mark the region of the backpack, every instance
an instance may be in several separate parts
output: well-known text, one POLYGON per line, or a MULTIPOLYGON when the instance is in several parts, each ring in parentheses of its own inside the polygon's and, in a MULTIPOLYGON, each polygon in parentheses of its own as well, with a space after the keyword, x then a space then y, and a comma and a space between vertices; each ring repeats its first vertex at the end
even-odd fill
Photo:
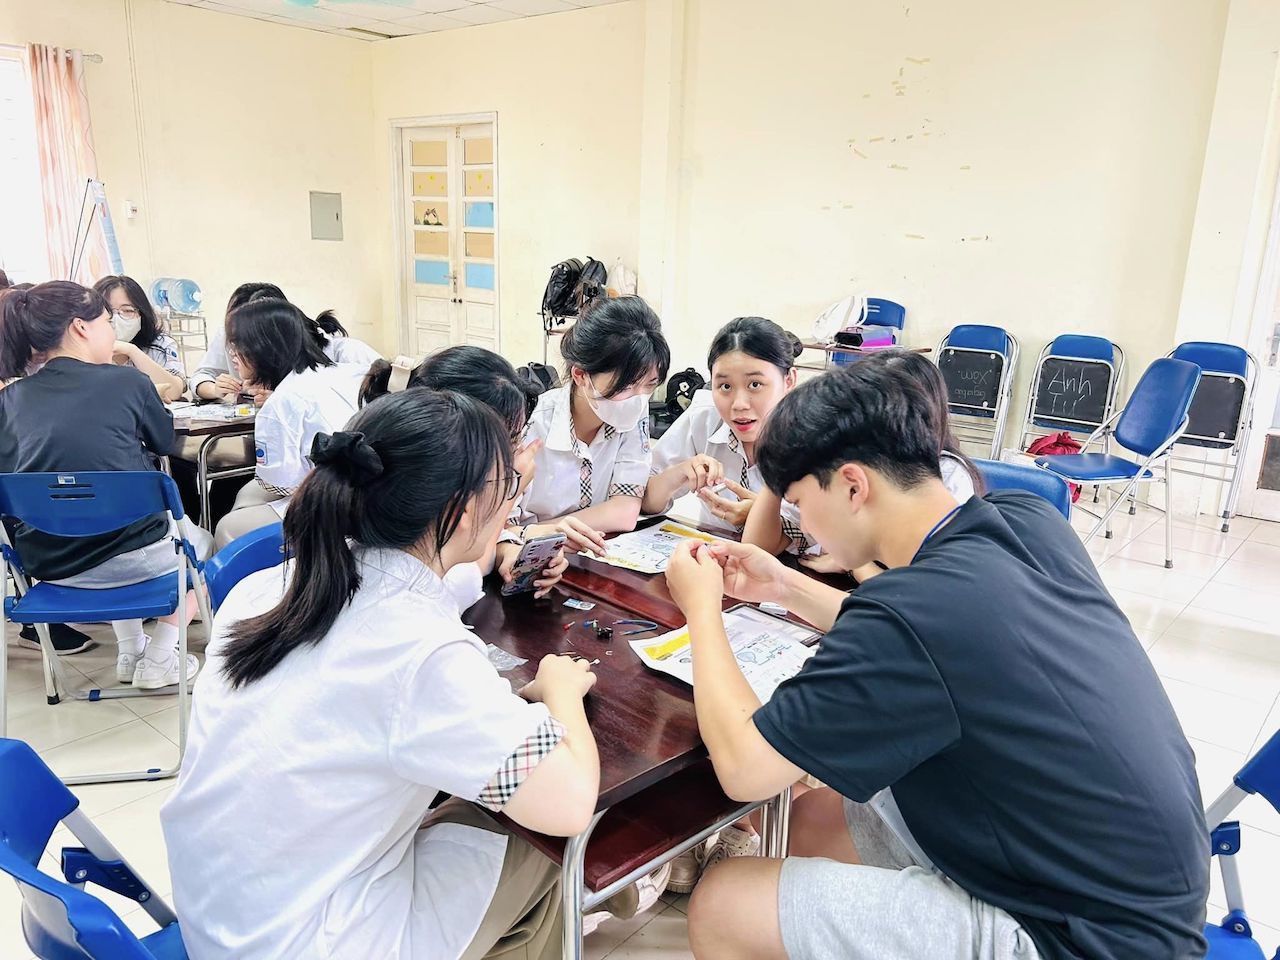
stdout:
POLYGON ((551 274, 544 292, 541 310, 544 330, 549 331, 555 326, 563 325, 565 318, 576 314, 572 301, 583 270, 582 262, 573 257, 557 264, 551 268, 551 274))
MULTIPOLYGON (((1027 453, 1033 456, 1041 456, 1075 454, 1081 450, 1081 445, 1068 432, 1061 432, 1055 435, 1044 436, 1037 439, 1027 448, 1027 453)), ((1071 497, 1073 504, 1080 498, 1082 487, 1074 483, 1069 483, 1071 490, 1071 497)))
POLYGON ((598 298, 607 296, 607 269, 603 263, 589 256, 582 267, 575 287, 572 294, 570 306, 576 316, 580 316, 591 303, 598 298))
POLYGON ((692 366, 684 371, 671 375, 663 389, 664 399, 660 400, 654 399, 650 401, 650 435, 655 439, 659 438, 691 404, 695 393, 705 386, 706 380, 692 366))
POLYGON ((560 378, 558 372, 553 368, 538 362, 531 362, 518 368, 516 372, 521 379, 533 385, 539 394, 560 386, 560 378))

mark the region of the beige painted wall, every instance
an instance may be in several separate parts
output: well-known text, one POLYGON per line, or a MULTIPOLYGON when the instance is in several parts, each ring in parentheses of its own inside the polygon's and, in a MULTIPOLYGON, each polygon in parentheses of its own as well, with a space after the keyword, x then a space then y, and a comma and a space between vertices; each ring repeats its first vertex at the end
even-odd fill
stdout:
POLYGON ((994 322, 1016 332, 1023 345, 1022 398, 1030 364, 1042 345, 1059 331, 1101 333, 1121 342, 1136 370, 1168 349, 1174 330, 1227 10, 1226 0, 1139 0, 1033 4, 1012 0, 955 3, 948 0, 776 3, 765 0, 690 0, 685 78, 680 296, 666 312, 679 358, 696 361, 714 328, 736 314, 761 312, 805 333, 822 307, 851 291, 865 291, 908 306, 907 341, 926 346, 957 322, 994 322))
MULTIPOLYGON (((636 262, 643 40, 642 3, 627 2, 568 13, 380 42, 374 46, 372 140, 376 149, 376 208, 381 225, 376 240, 382 255, 382 295, 388 317, 393 316, 400 273, 393 251, 390 120, 496 111, 498 146, 499 287, 502 353, 517 363, 542 358, 542 340, 539 310, 550 267, 566 257, 592 255, 609 265, 619 256, 634 267, 636 262)), ((397 334, 392 320, 384 337, 389 347, 397 334)))
POLYGON ((273 280, 307 311, 334 307, 354 335, 374 340, 381 326, 381 293, 375 236, 384 220, 373 206, 374 150, 367 133, 372 101, 369 44, 153 0, 22 0, 0 4, 0 42, 46 42, 101 53, 104 63, 86 66, 101 177, 106 181, 126 269, 144 282, 156 274, 190 276, 205 288, 207 314, 219 325, 227 296, 237 283, 252 279, 273 280), (337 243, 310 240, 308 190, 341 191, 344 200, 345 240, 337 243), (123 218, 123 200, 137 201, 142 208, 136 221, 123 218), (133 63, 137 63, 138 112, 134 98, 133 63))

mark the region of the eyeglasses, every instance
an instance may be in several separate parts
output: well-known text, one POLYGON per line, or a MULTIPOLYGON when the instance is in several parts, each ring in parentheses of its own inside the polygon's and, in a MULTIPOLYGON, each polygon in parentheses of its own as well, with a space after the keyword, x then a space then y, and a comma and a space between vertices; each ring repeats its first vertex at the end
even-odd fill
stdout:
POLYGON ((505 483, 506 487, 503 499, 506 501, 512 501, 517 497, 522 479, 522 473, 514 469, 511 473, 504 477, 496 478, 486 481, 486 483, 505 483))
POLYGON ((130 320, 139 319, 141 315, 139 310, 132 306, 122 306, 114 312, 122 317, 130 320))

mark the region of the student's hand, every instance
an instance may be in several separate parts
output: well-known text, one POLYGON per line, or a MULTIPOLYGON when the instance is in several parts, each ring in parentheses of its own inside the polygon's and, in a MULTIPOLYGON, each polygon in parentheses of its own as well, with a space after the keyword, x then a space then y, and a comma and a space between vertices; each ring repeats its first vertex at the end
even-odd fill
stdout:
POLYGON ((113 360, 118 363, 125 361, 133 362, 131 361, 140 354, 140 350, 131 342, 117 340, 113 347, 113 360))
MULTIPOLYGON (((798 561, 801 566, 816 573, 831 574, 840 574, 849 572, 833 559, 830 554, 823 553, 818 555, 808 554, 802 555, 798 561)), ((879 568, 870 563, 869 567, 879 573, 879 568)), ((858 577, 860 582, 863 578, 858 577)))
POLYGON ((255 407, 261 408, 273 393, 273 389, 257 384, 250 383, 245 385, 245 390, 252 395, 255 407))
POLYGON ((567 539, 567 545, 576 552, 584 550, 604 558, 607 554, 604 532, 594 529, 577 517, 567 516, 542 529, 552 532, 564 533, 567 539))
POLYGON ((543 702, 557 694, 582 699, 593 687, 597 678, 587 661, 568 656, 548 654, 541 660, 534 680, 519 691, 520 696, 531 702, 543 702))
POLYGON ((718 541, 704 547, 723 567, 724 592, 733 597, 748 602, 780 602, 786 599, 786 586, 787 568, 775 557, 757 546, 725 541, 718 541))
POLYGON ((669 559, 666 570, 667 584, 674 600, 688 620, 702 613, 714 613, 720 611, 724 588, 724 572, 719 561, 709 552, 706 543, 684 541, 679 545, 669 559))
POLYGON ((740 498, 736 501, 730 500, 714 493, 707 488, 698 492, 698 497, 716 517, 738 528, 744 527, 757 496, 746 488, 730 480, 725 480, 724 485, 740 498))
POLYGON ((722 482, 724 473, 723 465, 718 459, 705 455, 696 455, 671 468, 679 474, 681 486, 693 493, 722 482))
POLYGON ((229 396, 233 398, 238 397, 244 390, 244 384, 240 379, 224 373, 217 376, 213 383, 215 390, 224 397, 229 396))
MULTIPOLYGON (((568 567, 568 560, 565 556, 563 548, 559 548, 547 566, 542 570, 538 579, 534 581, 536 590, 533 596, 539 599, 547 595, 552 587, 559 582, 568 567)), ((497 544, 497 570, 505 584, 513 580, 513 570, 521 550, 521 545, 507 542, 497 544)))
POLYGON ((173 387, 173 384, 156 384, 156 389, 162 402, 166 403, 170 403, 180 398, 181 394, 181 389, 173 387))

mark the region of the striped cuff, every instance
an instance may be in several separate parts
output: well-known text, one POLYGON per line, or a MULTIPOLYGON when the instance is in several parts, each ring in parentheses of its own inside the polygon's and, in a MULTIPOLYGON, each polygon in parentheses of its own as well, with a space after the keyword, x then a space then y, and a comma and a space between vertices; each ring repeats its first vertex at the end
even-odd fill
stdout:
POLYGON ((540 761, 560 743, 565 735, 565 727, 553 717, 548 716, 533 734, 518 746, 499 768, 477 797, 477 804, 496 812, 501 810, 540 761))
POLYGON ((611 485, 608 489, 607 496, 610 497, 618 496, 638 498, 643 498, 644 494, 645 486, 641 484, 620 483, 611 485))

